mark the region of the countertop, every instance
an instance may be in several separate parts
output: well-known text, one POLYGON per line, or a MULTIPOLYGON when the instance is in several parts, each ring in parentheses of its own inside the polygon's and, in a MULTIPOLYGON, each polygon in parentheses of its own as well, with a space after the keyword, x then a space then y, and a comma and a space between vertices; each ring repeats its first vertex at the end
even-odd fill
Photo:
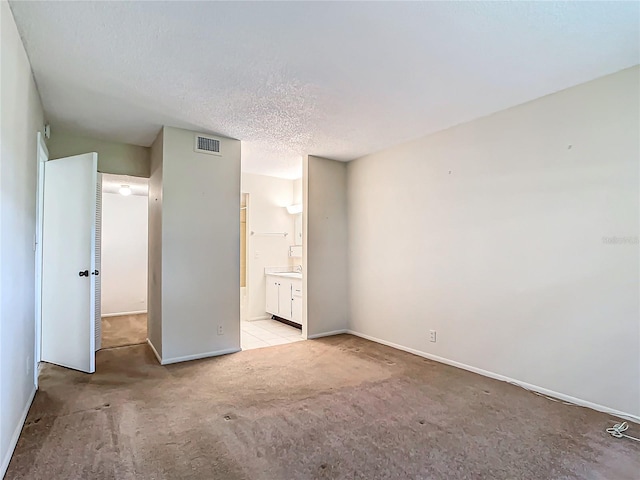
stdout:
POLYGON ((298 272, 279 272, 275 273, 268 273, 265 275, 270 276, 276 276, 281 277, 298 279, 302 279, 302 273, 298 272))

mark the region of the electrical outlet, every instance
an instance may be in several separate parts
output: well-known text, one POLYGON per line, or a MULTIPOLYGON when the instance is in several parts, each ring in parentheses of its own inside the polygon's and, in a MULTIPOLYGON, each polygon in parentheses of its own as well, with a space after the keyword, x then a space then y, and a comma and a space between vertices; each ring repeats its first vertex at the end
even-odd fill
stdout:
POLYGON ((218 325, 217 329, 217 333, 218 335, 222 335, 224 334, 223 325, 218 325))
POLYGON ((434 330, 430 330, 429 333, 430 337, 430 342, 436 342, 436 331, 434 330))

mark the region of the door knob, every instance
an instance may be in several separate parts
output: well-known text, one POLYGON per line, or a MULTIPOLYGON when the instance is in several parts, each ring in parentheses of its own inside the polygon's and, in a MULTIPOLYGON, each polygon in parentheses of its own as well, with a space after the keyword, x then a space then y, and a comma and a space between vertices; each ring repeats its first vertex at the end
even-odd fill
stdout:
POLYGON ((90 273, 93 275, 99 276, 97 275, 99 275, 99 271, 97 270, 94 271, 90 273))
POLYGON ((79 274, 80 277, 84 276, 88 277, 89 273, 89 271, 87 270, 83 270, 85 271, 80 271, 79 274))

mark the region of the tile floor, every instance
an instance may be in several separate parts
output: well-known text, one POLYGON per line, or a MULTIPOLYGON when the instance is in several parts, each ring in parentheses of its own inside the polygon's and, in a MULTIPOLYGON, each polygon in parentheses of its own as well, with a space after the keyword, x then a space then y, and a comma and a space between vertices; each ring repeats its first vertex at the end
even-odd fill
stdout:
POLYGON ((241 346, 243 350, 253 349, 295 342, 303 340, 300 330, 275 320, 267 319, 266 320, 248 321, 241 321, 241 346))

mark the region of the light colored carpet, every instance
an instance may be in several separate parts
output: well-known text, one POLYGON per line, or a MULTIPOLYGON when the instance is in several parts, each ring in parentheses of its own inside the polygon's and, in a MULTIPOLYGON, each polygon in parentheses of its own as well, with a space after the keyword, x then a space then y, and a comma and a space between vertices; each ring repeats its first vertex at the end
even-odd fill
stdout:
POLYGON ((147 338, 147 314, 137 314, 135 315, 126 315, 110 317, 102 317, 102 342, 101 349, 145 343, 147 338))
MULTIPOLYGON (((267 480, 342 479, 585 479, 636 480, 640 471, 640 443, 612 438, 603 431, 618 420, 592 410, 555 403, 513 386, 347 335, 311 340, 163 367, 158 365, 147 345, 104 350, 97 353, 97 373, 88 375, 49 365, 43 369, 41 384, 7 473, 7 479, 164 479, 267 480)), ((640 426, 633 424, 628 433, 640 436, 640 426)))

